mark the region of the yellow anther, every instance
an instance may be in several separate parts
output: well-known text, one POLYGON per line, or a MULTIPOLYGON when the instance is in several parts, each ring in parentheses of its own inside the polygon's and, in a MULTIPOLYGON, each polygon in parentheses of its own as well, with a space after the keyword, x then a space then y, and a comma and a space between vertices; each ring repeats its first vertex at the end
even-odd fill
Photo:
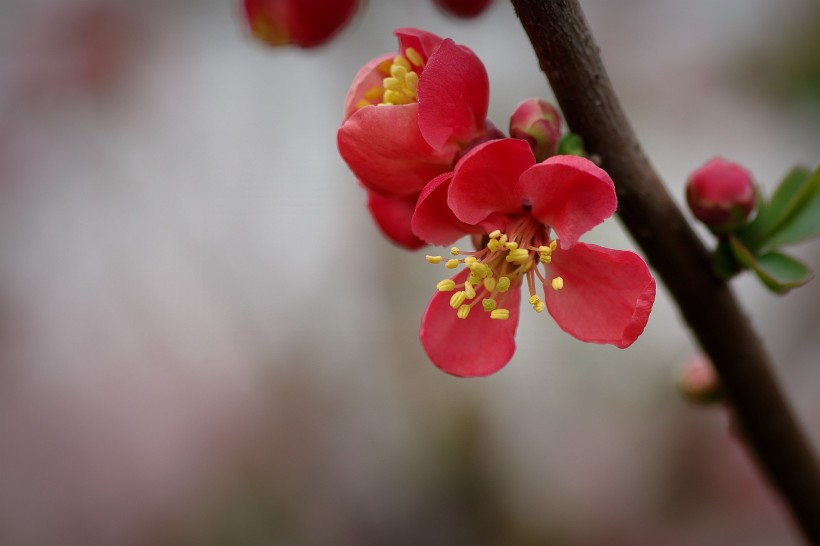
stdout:
POLYGON ((508 238, 506 234, 502 234, 498 240, 500 245, 505 245, 508 240, 508 238))
POLYGON ((469 264, 471 272, 475 273, 478 277, 482 279, 492 275, 492 270, 485 263, 474 262, 469 264))
POLYGON ((492 240, 493 239, 499 238, 501 235, 501 231, 499 230, 495 230, 491 232, 490 231, 489 236, 492 240))
POLYGON ((405 78, 405 85, 408 91, 414 96, 417 94, 419 79, 419 75, 415 72, 409 72, 405 78))
POLYGON ((471 271, 468 277, 467 282, 468 282, 474 285, 474 286, 480 284, 482 281, 481 277, 474 272, 471 271))
MULTIPOLYGON (((403 68, 406 71, 410 71, 412 67, 411 66, 407 59, 400 55, 396 55, 393 59, 393 63, 391 67, 391 71, 397 67, 403 68)), ((401 79, 403 78, 398 78, 401 79)))
POLYGON ((515 250, 518 249, 518 243, 513 241, 512 242, 508 242, 504 245, 507 249, 511 250, 515 250))
POLYGON ((525 249, 516 249, 510 251, 506 257, 506 261, 519 264, 524 264, 529 258, 529 251, 525 249))
POLYGON ((498 279, 496 287, 499 292, 503 293, 507 291, 510 287, 510 280, 507 276, 503 276, 498 279))
POLYGON ((356 105, 356 108, 360 110, 361 109, 367 106, 373 105, 371 104, 373 103, 365 99, 361 99, 356 105))
POLYGON ((529 298, 528 303, 534 306, 535 305, 541 301, 539 296, 537 295, 533 295, 529 298))
POLYGON ((548 254, 546 254, 540 253, 540 257, 539 259, 540 263, 549 264, 552 260, 552 256, 548 254))
POLYGON ((495 278, 491 276, 483 279, 483 285, 488 292, 492 292, 495 290, 497 282, 495 278))
POLYGON ((549 245, 550 249, 554 251, 557 247, 557 240, 552 240, 549 245))
POLYGON ((408 71, 405 67, 395 64, 391 68, 390 73, 393 78, 400 82, 404 81, 407 75, 408 71))
POLYGON ((387 104, 396 105, 408 104, 413 100, 400 92, 388 89, 384 91, 383 102, 387 104))
POLYGON ((559 276, 558 276, 551 280, 551 286, 553 290, 560 290, 563 288, 564 284, 563 278, 559 276))
POLYGON ((473 264, 477 263, 478 259, 473 256, 469 256, 464 259, 464 261, 465 265, 470 266, 473 264))
POLYGON ((384 61, 378 65, 378 69, 381 73, 385 75, 389 75, 393 63, 392 60, 386 60, 384 61))
POLYGON ((422 57, 417 50, 411 47, 405 50, 405 54, 407 59, 414 65, 418 67, 424 67, 424 61, 422 57))
POLYGON ((449 269, 452 269, 457 268, 460 262, 456 259, 450 259, 445 263, 445 267, 449 269))
POLYGON ((495 309, 490 312, 490 318, 498 320, 507 320, 509 317, 509 309, 495 309))
POLYGON ((537 313, 541 313, 545 310, 545 306, 544 302, 539 301, 538 303, 534 305, 534 309, 537 313))
POLYGON ((443 256, 438 256, 426 255, 425 257, 426 261, 432 264, 438 264, 443 260, 443 256))
POLYGON ((482 301, 482 305, 485 311, 490 312, 496 309, 497 304, 495 300, 491 298, 487 298, 483 300, 482 301))
POLYGON ((363 97, 369 101, 373 101, 380 100, 383 94, 383 88, 378 86, 374 86, 367 90, 363 97))
POLYGON ((399 80, 393 77, 387 77, 389 78, 384 78, 383 83, 383 89, 388 90, 395 91, 401 93, 403 90, 403 83, 399 80))
POLYGON ((459 308, 464 302, 466 298, 466 293, 463 291, 459 291, 454 293, 451 297, 450 302, 450 306, 455 309, 459 308))
POLYGON ((496 239, 490 239, 488 242, 487 247, 491 252, 495 252, 498 250, 499 246, 499 241, 496 239))
POLYGON ((470 305, 464 304, 458 308, 457 313, 458 318, 462 319, 466 319, 471 309, 470 305))
POLYGON ((438 291, 453 291, 455 288, 455 282, 450 279, 445 279, 437 283, 436 287, 438 291))
POLYGON ((476 296, 476 292, 473 286, 470 282, 466 282, 464 286, 464 290, 467 299, 472 299, 476 296))
POLYGON ((455 246, 450 249, 450 253, 454 256, 456 256, 460 254, 460 249, 457 247, 455 246))

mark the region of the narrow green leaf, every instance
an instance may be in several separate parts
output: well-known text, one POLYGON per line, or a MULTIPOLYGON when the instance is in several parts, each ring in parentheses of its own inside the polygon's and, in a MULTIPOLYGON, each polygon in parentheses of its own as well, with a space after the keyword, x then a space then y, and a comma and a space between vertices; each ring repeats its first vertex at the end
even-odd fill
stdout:
POLYGON ((767 203, 762 194, 758 193, 758 211, 755 219, 748 225, 739 231, 737 236, 746 246, 754 251, 760 248, 790 217, 805 199, 815 193, 820 180, 810 183, 811 172, 802 167, 796 167, 789 172, 779 184, 772 197, 767 203))
POLYGON ((817 192, 809 201, 794 214, 791 219, 772 235, 763 242, 762 248, 771 249, 775 249, 781 246, 796 243, 820 236, 820 192, 817 192))

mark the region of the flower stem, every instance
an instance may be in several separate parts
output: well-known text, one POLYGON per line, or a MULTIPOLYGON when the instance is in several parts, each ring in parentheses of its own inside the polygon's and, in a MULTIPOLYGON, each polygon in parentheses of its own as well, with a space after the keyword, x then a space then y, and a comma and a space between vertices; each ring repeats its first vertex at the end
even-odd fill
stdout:
POLYGON ((762 471, 780 494, 809 542, 820 545, 820 474, 814 452, 801 430, 773 373, 770 357, 737 302, 727 283, 715 274, 712 258, 669 195, 643 151, 615 95, 596 46, 577 0, 511 0, 571 129, 582 137, 589 152, 601 157, 601 165, 612 177, 616 185, 620 218, 674 298, 704 351, 711 357, 743 438, 762 471))

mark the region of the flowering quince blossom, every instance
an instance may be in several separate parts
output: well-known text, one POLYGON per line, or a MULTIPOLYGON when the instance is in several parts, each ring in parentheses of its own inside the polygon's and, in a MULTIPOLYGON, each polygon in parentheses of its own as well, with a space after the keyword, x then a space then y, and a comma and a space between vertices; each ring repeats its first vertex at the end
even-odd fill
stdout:
POLYGON ((321 45, 330 39, 349 22, 359 5, 359 0, 242 0, 243 14, 254 36, 260 41, 272 46, 296 45, 305 48, 321 45))
POLYGON ((537 164, 526 140, 506 139, 479 144, 460 160, 453 171, 436 177, 422 190, 411 224, 416 235, 430 244, 449 245, 467 233, 482 240, 477 251, 450 250, 453 257, 427 256, 429 263, 444 263, 448 269, 464 268, 452 278, 440 281, 421 322, 420 342, 433 363, 444 371, 457 376, 486 376, 502 368, 514 354, 521 286, 526 283, 530 304, 538 314, 546 309, 561 328, 581 341, 612 344, 622 349, 632 344, 644 330, 655 298, 656 284, 642 258, 633 252, 615 250, 578 242, 579 237, 614 213, 617 205, 614 185, 608 174, 587 159, 575 156, 557 155, 537 164), (543 285, 544 299, 536 293, 538 284, 543 285))
POLYGON ((418 196, 426 184, 438 175, 452 171, 456 160, 476 143, 504 136, 486 120, 489 96, 489 80, 484 66, 473 52, 455 42, 418 29, 402 28, 395 31, 399 44, 398 53, 385 54, 370 61, 357 73, 346 98, 344 119, 337 136, 339 153, 368 192, 368 206, 376 222, 387 237, 399 245, 412 249, 426 245, 411 230, 410 223, 418 196))

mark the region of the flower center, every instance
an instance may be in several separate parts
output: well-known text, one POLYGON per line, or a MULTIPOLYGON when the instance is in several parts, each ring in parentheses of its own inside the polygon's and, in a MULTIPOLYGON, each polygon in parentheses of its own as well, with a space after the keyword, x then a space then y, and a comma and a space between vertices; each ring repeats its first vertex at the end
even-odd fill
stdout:
POLYGON ((425 60, 418 51, 411 47, 404 50, 404 55, 397 55, 391 60, 385 61, 377 69, 386 76, 383 80, 382 86, 374 86, 366 91, 363 98, 357 105, 359 109, 369 105, 396 105, 409 104, 417 101, 418 84, 421 71, 425 64, 425 60))
MULTIPOLYGON (((527 214, 513 218, 504 234, 498 229, 489 234, 484 248, 471 252, 464 251, 455 246, 451 250, 452 256, 466 256, 445 261, 446 268, 455 269, 462 266, 470 270, 469 277, 462 283, 458 284, 451 279, 445 279, 436 284, 439 291, 453 292, 450 305, 461 319, 465 319, 480 301, 483 310, 489 313, 492 319, 507 320, 511 311, 503 306, 510 288, 517 288, 526 280, 530 295, 529 302, 537 313, 543 312, 546 306, 536 292, 536 283, 541 283, 544 289, 560 290, 563 286, 563 279, 557 276, 548 281, 546 267, 552 260, 552 254, 557 246, 557 240, 549 240, 549 228, 536 221, 527 214)), ((443 256, 425 256, 428 262, 435 264, 444 262, 443 256)))

